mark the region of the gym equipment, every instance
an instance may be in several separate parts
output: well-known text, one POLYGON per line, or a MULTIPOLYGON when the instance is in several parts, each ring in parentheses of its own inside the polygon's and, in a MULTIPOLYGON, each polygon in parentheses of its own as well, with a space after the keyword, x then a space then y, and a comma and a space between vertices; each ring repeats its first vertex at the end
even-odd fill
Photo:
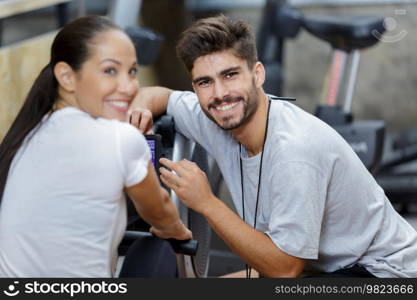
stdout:
MULTIPOLYGON (((198 242, 195 240, 185 240, 167 239, 167 240, 171 245, 174 251, 179 254, 190 255, 196 255, 198 247, 198 242)), ((137 240, 135 239, 147 238, 151 237, 158 238, 149 232, 133 231, 126 231, 125 235, 124 236, 124 241, 127 242, 131 242, 137 240)))
POLYGON ((383 23, 383 18, 368 16, 343 17, 329 16, 306 16, 290 6, 284 0, 268 0, 265 7, 263 22, 258 47, 260 51, 260 60, 264 59, 267 71, 267 82, 265 88, 267 92, 279 94, 282 88, 283 56, 284 39, 296 37, 301 28, 319 39, 330 44, 333 50, 333 60, 328 73, 325 104, 318 105, 315 115, 337 130, 351 146, 367 168, 373 173, 377 170, 381 161, 384 138, 385 126, 384 122, 380 120, 367 121, 354 121, 351 110, 354 90, 360 57, 360 50, 373 46, 379 41, 373 32, 378 31, 381 35, 385 30, 383 23), (272 68, 272 73, 279 72, 280 75, 272 75, 272 80, 277 80, 276 87, 268 77, 270 72, 267 68, 272 68), (271 40, 276 41, 271 46, 271 40), (275 48, 272 52, 271 47, 275 48))
POLYGON ((141 65, 151 65, 156 61, 163 41, 163 36, 148 28, 137 26, 142 2, 141 0, 112 0, 109 12, 109 16, 113 22, 122 28, 129 36, 132 40, 136 48, 138 63, 141 65))
MULTIPOLYGON (((193 232, 193 240, 187 242, 175 241, 170 241, 171 245, 176 252, 180 254, 177 258, 178 274, 180 278, 194 278, 207 277, 209 264, 209 253, 211 234, 211 229, 204 217, 198 213, 184 206, 180 201, 174 192, 165 187, 170 192, 170 196, 179 210, 180 216, 185 225, 193 232)), ((216 168, 208 158, 206 153, 202 147, 190 141, 180 134, 175 131, 173 118, 169 116, 165 115, 155 122, 153 129, 155 133, 161 136, 161 157, 166 157, 174 161, 177 161, 185 158, 196 163, 206 173, 208 178, 216 178, 216 168)), ((128 205, 128 222, 129 226, 119 250, 120 254, 124 253, 123 248, 130 245, 137 238, 141 238, 147 234, 149 227, 136 213, 133 206, 129 200, 128 205)), ((211 180, 213 190, 217 190, 214 182, 211 180)))
MULTIPOLYGON (((170 191, 170 196, 177 206, 179 210, 181 219, 184 223, 193 233, 194 240, 186 242, 170 241, 171 246, 178 253, 177 260, 178 274, 180 278, 189 277, 206 277, 208 272, 211 230, 204 217, 182 205, 174 192, 170 191)), ((139 64, 144 65, 151 65, 156 61, 163 41, 163 37, 155 32, 149 29, 137 26, 141 4, 141 0, 112 0, 109 14, 110 18, 128 34, 132 40, 137 50, 139 64)), ((164 116, 154 123, 153 131, 161 136, 162 149, 161 150, 161 156, 169 158, 175 161, 185 158, 192 161, 196 162, 199 166, 208 176, 215 177, 215 167, 212 162, 208 159, 206 152, 198 145, 189 141, 181 135, 175 132, 172 118, 164 116)), ((119 248, 119 255, 126 253, 128 247, 138 238, 142 238, 148 234, 149 226, 137 214, 131 202, 132 201, 128 201, 128 227, 123 240, 119 248)))
POLYGON ((136 48, 138 63, 141 65, 152 65, 156 60, 159 54, 163 40, 163 36, 147 28, 135 26, 130 26, 125 29, 125 31, 129 36, 132 40, 136 48))
POLYGON ((259 59, 264 62, 267 72, 267 80, 264 86, 267 92, 278 95, 282 93, 284 66, 284 54, 285 40, 296 37, 302 28, 332 46, 334 52, 327 90, 326 104, 317 106, 316 115, 332 126, 347 140, 366 166, 374 175, 377 181, 384 190, 391 202, 402 204, 402 213, 407 213, 407 204, 417 200, 417 128, 396 132, 385 133, 385 126, 382 120, 368 121, 354 121, 351 109, 356 76, 358 70, 360 54, 359 50, 375 45, 385 30, 382 17, 317 17, 305 16, 300 12, 288 5, 286 0, 267 0, 264 10, 258 43, 259 59), (345 94, 341 93, 343 86, 345 94))
POLYGON ((387 135, 384 146, 384 154, 382 158, 381 166, 375 177, 377 181, 384 190, 391 202, 397 204, 397 208, 403 216, 409 212, 409 204, 416 203, 417 197, 417 129, 413 128, 403 131, 393 132, 387 135))

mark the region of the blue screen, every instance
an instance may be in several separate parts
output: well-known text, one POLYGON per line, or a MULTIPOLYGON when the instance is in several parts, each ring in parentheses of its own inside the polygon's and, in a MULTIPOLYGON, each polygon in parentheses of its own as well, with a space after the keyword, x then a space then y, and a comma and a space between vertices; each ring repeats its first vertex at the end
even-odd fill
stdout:
POLYGON ((151 151, 151 159, 154 167, 156 167, 155 149, 155 141, 153 140, 147 140, 149 147, 151 151))

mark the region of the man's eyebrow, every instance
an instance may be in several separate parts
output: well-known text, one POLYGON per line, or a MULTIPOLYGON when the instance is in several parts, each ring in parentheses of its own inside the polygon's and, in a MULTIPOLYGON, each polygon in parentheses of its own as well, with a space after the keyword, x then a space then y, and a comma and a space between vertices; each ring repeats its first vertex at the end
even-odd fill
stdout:
MULTIPOLYGON (((235 66, 226 69, 219 72, 219 75, 223 75, 227 74, 231 72, 240 70, 242 68, 239 66, 235 66)), ((193 82, 191 83, 195 84, 199 82, 200 81, 206 80, 210 80, 212 78, 208 76, 202 76, 197 78, 191 81, 193 82)))
POLYGON ((242 68, 239 66, 233 66, 235 67, 231 67, 221 71, 219 74, 222 75, 224 75, 231 72, 240 70, 242 68))

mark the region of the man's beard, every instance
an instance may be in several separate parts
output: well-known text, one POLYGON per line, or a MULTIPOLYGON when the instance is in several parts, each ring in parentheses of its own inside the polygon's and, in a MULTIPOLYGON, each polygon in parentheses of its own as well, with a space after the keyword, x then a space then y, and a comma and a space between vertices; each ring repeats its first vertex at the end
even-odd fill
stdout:
POLYGON ((241 101, 243 105, 243 115, 241 119, 233 123, 228 124, 228 122, 233 116, 227 116, 222 119, 223 123, 228 125, 220 125, 217 121, 206 109, 201 106, 203 111, 210 120, 214 122, 217 126, 224 130, 233 130, 245 124, 250 121, 254 114, 257 109, 259 101, 258 102, 255 84, 253 81, 252 87, 246 100, 241 96, 228 96, 221 99, 216 99, 208 105, 209 109, 213 106, 222 104, 223 103, 232 103, 236 101, 241 101))

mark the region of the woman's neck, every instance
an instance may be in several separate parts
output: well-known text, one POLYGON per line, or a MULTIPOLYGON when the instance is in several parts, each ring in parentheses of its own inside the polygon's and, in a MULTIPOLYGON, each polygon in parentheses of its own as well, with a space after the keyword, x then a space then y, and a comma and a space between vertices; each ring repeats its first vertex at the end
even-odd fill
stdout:
POLYGON ((54 111, 67 107, 78 107, 76 103, 76 101, 74 95, 67 92, 61 89, 59 89, 58 92, 58 97, 54 104, 53 109, 54 111))

